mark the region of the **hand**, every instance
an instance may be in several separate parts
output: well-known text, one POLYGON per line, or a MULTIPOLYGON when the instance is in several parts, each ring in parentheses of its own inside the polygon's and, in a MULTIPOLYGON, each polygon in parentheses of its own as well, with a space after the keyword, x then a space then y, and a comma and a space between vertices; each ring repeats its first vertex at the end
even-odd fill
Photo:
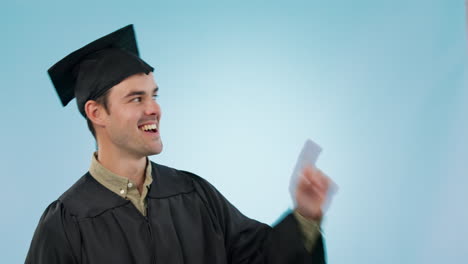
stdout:
POLYGON ((331 180, 320 170, 312 166, 308 166, 303 169, 302 174, 299 179, 296 191, 296 196, 297 206, 296 210, 304 217, 310 220, 316 221, 320 220, 323 214, 322 207, 324 204, 331 180))

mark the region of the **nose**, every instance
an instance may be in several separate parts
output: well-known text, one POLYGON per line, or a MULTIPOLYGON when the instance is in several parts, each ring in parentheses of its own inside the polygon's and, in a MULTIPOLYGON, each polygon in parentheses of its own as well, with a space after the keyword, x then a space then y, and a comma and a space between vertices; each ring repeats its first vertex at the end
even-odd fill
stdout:
POLYGON ((158 121, 161 115, 161 108, 159 104, 155 101, 153 100, 149 100, 149 102, 146 107, 145 110, 145 114, 149 116, 155 115, 157 117, 158 121))

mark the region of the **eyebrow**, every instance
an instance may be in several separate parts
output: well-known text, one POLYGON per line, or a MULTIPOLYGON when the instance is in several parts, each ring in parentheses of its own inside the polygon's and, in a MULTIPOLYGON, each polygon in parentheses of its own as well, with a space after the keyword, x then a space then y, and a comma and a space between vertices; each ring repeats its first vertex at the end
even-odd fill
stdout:
MULTIPOLYGON (((146 93, 146 91, 133 91, 129 92, 125 97, 124 95, 124 98, 133 97, 131 96, 145 95, 146 93)), ((158 92, 159 88, 160 87, 156 87, 155 89, 154 87, 153 94, 158 92)))

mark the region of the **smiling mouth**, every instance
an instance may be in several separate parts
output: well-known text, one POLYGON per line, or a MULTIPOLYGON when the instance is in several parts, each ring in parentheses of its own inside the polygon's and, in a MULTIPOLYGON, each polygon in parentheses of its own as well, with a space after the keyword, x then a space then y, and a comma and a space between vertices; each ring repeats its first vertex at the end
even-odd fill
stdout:
POLYGON ((158 131, 157 125, 155 124, 150 124, 146 125, 142 125, 138 127, 141 131, 146 132, 153 133, 157 133, 158 131))

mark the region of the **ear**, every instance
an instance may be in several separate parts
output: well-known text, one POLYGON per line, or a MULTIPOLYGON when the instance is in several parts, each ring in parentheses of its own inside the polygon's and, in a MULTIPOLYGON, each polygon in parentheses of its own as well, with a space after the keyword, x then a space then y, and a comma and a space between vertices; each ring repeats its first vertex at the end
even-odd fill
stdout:
POLYGON ((107 114, 103 106, 95 101, 93 100, 88 100, 85 104, 84 108, 87 116, 94 124, 94 125, 101 126, 105 126, 105 122, 107 114))

